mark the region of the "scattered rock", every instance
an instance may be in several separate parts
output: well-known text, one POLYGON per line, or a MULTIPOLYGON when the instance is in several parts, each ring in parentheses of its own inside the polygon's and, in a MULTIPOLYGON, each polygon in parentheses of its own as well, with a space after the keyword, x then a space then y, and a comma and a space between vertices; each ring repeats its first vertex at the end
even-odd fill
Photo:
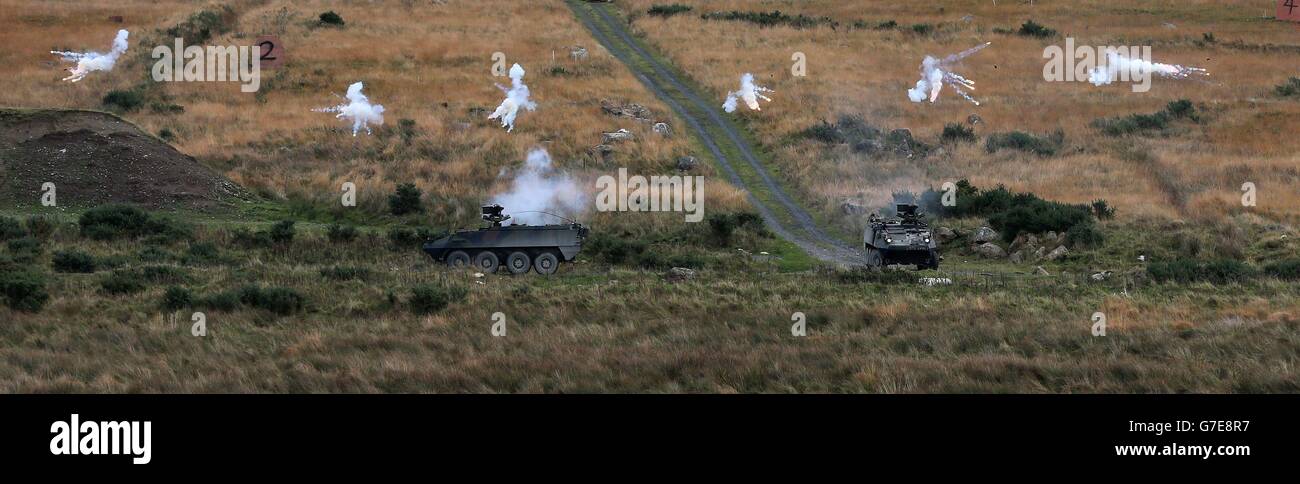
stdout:
POLYGON ((570 52, 570 56, 575 60, 584 60, 588 55, 588 50, 581 46, 573 46, 570 52))
POLYGON ((1051 261, 1055 261, 1069 254, 1069 250, 1065 246, 1061 245, 1056 248, 1046 255, 1046 260, 1051 261))
POLYGON ((650 121, 652 118, 652 114, 649 109, 641 105, 633 103, 628 103, 624 104, 603 98, 600 102, 602 110, 606 113, 615 116, 627 117, 643 121, 650 121))
POLYGON ((689 171, 695 168, 698 164, 698 160, 693 156, 683 156, 676 159, 676 166, 678 170, 689 171))
POLYGON ((974 126, 982 123, 982 118, 977 114, 970 114, 967 119, 968 124, 974 126))
POLYGON ((867 212, 867 207, 852 200, 844 200, 839 207, 844 215, 860 215, 867 212))
POLYGON ((603 161, 609 160, 614 152, 614 148, 606 144, 601 144, 593 147, 588 151, 597 158, 603 161))
POLYGON ((665 136, 672 136, 672 131, 671 126, 664 122, 658 122, 653 125, 653 131, 658 134, 665 136))
POLYGON ((604 132, 602 135, 602 144, 606 144, 606 145, 618 142, 630 141, 634 139, 634 135, 629 131, 625 129, 620 129, 614 132, 604 132))
POLYGON ((1037 266, 1033 272, 1034 275, 1043 276, 1050 276, 1050 273, 1045 269, 1041 266, 1037 266))
POLYGON ((1110 278, 1114 271, 1102 271, 1093 274, 1089 277, 1094 281, 1104 281, 1110 278))
POLYGON ((1021 264, 1024 260, 1024 250, 1012 252, 1008 259, 1010 263, 1017 264, 1021 264))
POLYGON ((988 243, 999 239, 999 234, 991 228, 986 226, 981 226, 975 231, 971 237, 972 242, 979 244, 988 243))
POLYGON ((957 238, 957 233, 952 229, 948 227, 938 227, 934 233, 935 236, 941 243, 948 242, 957 238))
POLYGON ((992 243, 986 242, 973 247, 973 250, 979 255, 986 258, 995 259, 1000 259, 1006 257, 1005 251, 1000 247, 992 243))
POLYGON ((1010 251, 1015 252, 1025 249, 1031 252, 1038 246, 1039 242, 1035 235, 1028 233, 1020 233, 1012 243, 1009 249, 1010 251))
POLYGON ((897 155, 903 157, 910 158, 916 155, 918 146, 909 130, 905 128, 891 130, 885 139, 885 147, 897 155))
POLYGON ((696 272, 692 269, 677 267, 673 267, 665 274, 665 278, 670 282, 680 282, 694 279, 696 272))
POLYGON ((954 282, 948 278, 924 277, 919 279, 919 284, 932 287, 939 285, 950 285, 954 282))

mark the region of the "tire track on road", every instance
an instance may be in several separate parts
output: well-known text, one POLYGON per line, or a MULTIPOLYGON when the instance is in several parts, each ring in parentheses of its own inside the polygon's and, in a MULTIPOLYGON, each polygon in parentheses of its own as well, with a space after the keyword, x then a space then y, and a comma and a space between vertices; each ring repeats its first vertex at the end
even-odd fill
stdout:
POLYGON ((861 252, 854 246, 829 235, 818 226, 816 222, 770 175, 738 128, 723 116, 631 36, 619 18, 610 12, 608 5, 595 5, 579 0, 566 0, 582 23, 611 54, 626 66, 646 87, 667 104, 692 130, 733 184, 746 190, 750 201, 773 232, 821 260, 842 265, 862 265, 861 252))

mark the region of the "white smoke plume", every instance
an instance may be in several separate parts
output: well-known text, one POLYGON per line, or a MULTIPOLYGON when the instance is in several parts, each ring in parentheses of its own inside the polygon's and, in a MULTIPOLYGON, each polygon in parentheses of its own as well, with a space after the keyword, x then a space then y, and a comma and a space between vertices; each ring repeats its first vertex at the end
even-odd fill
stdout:
POLYGON ((723 107, 726 112, 731 113, 736 110, 738 100, 743 100, 748 107, 752 110, 761 110, 759 103, 759 99, 765 100, 771 102, 771 98, 763 95, 764 92, 775 92, 772 90, 755 84, 753 75, 750 73, 746 73, 741 76, 741 88, 737 91, 729 92, 725 101, 723 107))
POLYGON ((316 112, 338 113, 335 118, 344 118, 353 122, 353 136, 356 136, 359 130, 364 128, 368 134, 372 134, 369 124, 382 125, 384 108, 381 104, 371 104, 366 95, 362 93, 363 82, 357 82, 350 85, 345 96, 348 102, 333 107, 312 109, 316 112))
POLYGON ((1107 62, 1105 66, 1100 66, 1093 69, 1088 80, 1096 86, 1110 85, 1124 72, 1130 73, 1130 79, 1139 79, 1147 73, 1170 79, 1187 79, 1195 77, 1209 77, 1208 71, 1201 68, 1151 62, 1143 59, 1133 59, 1114 52, 1107 52, 1107 62))
POLYGON ((503 213, 511 215, 511 220, 517 224, 542 225, 549 223, 561 223, 562 221, 543 212, 569 218, 573 218, 583 211, 586 196, 574 179, 553 167, 551 158, 544 148, 536 148, 529 152, 524 166, 513 174, 510 190, 492 197, 490 203, 499 204, 504 208, 503 213))
POLYGON ((500 118, 502 122, 502 127, 506 127, 509 133, 513 130, 516 117, 520 108, 530 111, 534 111, 538 105, 529 99, 530 94, 529 89, 522 81, 526 71, 516 62, 509 71, 512 86, 508 88, 499 84, 495 85, 505 93, 506 97, 493 113, 489 115, 487 119, 495 119, 500 118))
POLYGON ((128 40, 129 32, 124 29, 118 31, 109 52, 105 54, 94 52, 78 53, 80 52, 51 51, 52 54, 59 55, 66 61, 77 63, 74 67, 67 68, 71 75, 62 79, 63 81, 78 82, 91 72, 98 71, 111 71, 117 60, 128 48, 128 40))
POLYGON ((927 99, 932 103, 936 101, 943 84, 948 84, 961 96, 978 106, 981 104, 968 93, 966 89, 975 90, 975 82, 953 72, 952 68, 963 59, 989 46, 992 42, 988 42, 956 54, 951 55, 941 60, 928 56, 923 61, 921 68, 922 76, 914 88, 908 90, 908 96, 911 101, 919 103, 927 99))

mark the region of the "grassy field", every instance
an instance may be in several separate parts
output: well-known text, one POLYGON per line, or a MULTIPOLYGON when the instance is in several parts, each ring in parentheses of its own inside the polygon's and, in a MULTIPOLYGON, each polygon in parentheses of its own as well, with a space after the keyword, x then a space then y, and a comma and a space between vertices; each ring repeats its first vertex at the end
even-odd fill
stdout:
MULTIPOLYGON (((601 113, 601 98, 643 104, 682 134, 680 121, 592 38, 562 2, 471 1, 424 2, 118 2, 115 7, 0 0, 5 78, 0 80, 0 106, 99 109, 108 90, 140 90, 146 102, 121 116, 179 148, 256 195, 226 211, 156 213, 140 228, 86 227, 88 207, 0 209, 0 392, 1015 392, 1300 392, 1300 245, 1296 229, 1297 138, 1290 134, 1300 103, 1273 90, 1294 72, 1300 28, 1266 20, 1245 2, 946 2, 941 6, 891 2, 684 1, 695 10, 665 18, 644 13, 660 1, 627 0, 616 5, 638 32, 697 85, 723 96, 746 70, 777 92, 763 111, 732 114, 760 144, 773 174, 822 221, 843 220, 842 233, 855 234, 862 221, 839 212, 846 197, 875 208, 896 190, 916 191, 965 177, 983 189, 1000 184, 1071 204, 1106 199, 1118 212, 1095 223, 1105 242, 1074 245, 1062 259, 1018 264, 976 256, 965 234, 946 248, 942 272, 873 272, 823 267, 764 228, 727 217, 750 211, 743 192, 725 183, 718 167, 704 165, 710 223, 685 224, 680 214, 588 213, 594 237, 576 261, 552 277, 485 275, 447 269, 416 250, 421 235, 473 224, 478 204, 507 187, 501 171, 521 165, 528 150, 540 146, 583 184, 623 166, 644 174, 672 174, 676 157, 702 151, 689 136, 659 137, 647 124, 601 113), (237 84, 148 82, 148 52, 172 28, 193 31, 195 17, 211 20, 209 44, 246 43, 267 32, 286 41, 290 61, 267 75, 258 94, 239 94, 237 84), (1156 81, 1151 93, 1041 81, 1041 50, 1067 35, 1089 43, 1153 43, 1155 60, 1208 67, 1212 84, 1156 81), (834 123, 846 114, 883 129, 909 128, 920 141, 945 150, 921 159, 869 156, 803 134, 823 120, 834 123), (993 40, 960 71, 978 82, 979 108, 946 91, 936 105, 911 104, 905 99, 923 55, 944 55, 993 40), (538 111, 521 114, 513 134, 484 118, 501 98, 490 71, 494 51, 524 65, 538 111), (132 48, 116 69, 70 85, 50 49, 104 50, 118 27, 132 29, 132 48), (1181 97, 1193 101, 1200 117, 1149 136, 1106 136, 1094 119, 1157 112, 1181 97), (388 112, 373 136, 353 136, 343 122, 309 109, 332 105, 355 80, 388 112), (987 134, 1019 130, 1038 134, 1064 131, 1064 148, 1052 157, 984 149, 987 134), (699 18, 706 12, 776 10, 839 22, 805 29, 699 18), (406 181, 422 189, 424 213, 392 215, 387 198, 406 181), (637 135, 608 161, 588 153, 603 133, 621 127, 637 135), (939 143, 944 123, 963 123, 972 112, 982 117, 974 143, 939 143), (1030 19, 1061 32, 1054 40, 1000 33, 1030 19), (1259 206, 1245 210, 1237 201, 1242 180, 1259 184, 1259 206), (338 206, 339 186, 350 180, 361 188, 356 209, 338 206), (789 77, 793 51, 808 54, 808 78, 789 77), (694 278, 676 282, 665 275, 672 266, 696 269, 694 278), (343 27, 322 25, 316 17, 330 9, 346 20, 343 27), (207 335, 191 335, 194 314, 202 313, 207 335), (1094 315, 1106 316, 1106 335, 1094 336, 1094 315), (498 311, 505 317, 506 335, 492 334, 498 311), (590 50, 584 61, 568 57, 576 44, 590 50), (798 312, 807 335, 792 335, 798 312)), ((968 235, 990 221, 974 214, 938 222, 968 235)))

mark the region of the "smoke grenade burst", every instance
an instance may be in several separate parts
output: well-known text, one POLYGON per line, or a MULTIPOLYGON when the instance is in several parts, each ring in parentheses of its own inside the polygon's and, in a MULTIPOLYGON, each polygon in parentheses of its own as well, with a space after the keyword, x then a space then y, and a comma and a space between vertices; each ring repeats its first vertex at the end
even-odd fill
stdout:
POLYGON ((928 99, 932 104, 936 101, 943 84, 948 84, 955 92, 976 105, 981 105, 966 90, 975 90, 975 82, 953 72, 952 68, 962 60, 989 46, 992 42, 988 42, 962 52, 951 55, 941 60, 928 56, 924 59, 921 68, 922 76, 914 88, 908 90, 908 96, 911 101, 918 103, 928 99))
POLYGON ((383 125, 383 105, 371 104, 366 95, 362 93, 363 82, 356 82, 348 87, 346 95, 348 102, 333 107, 313 109, 312 111, 317 112, 337 113, 336 117, 350 120, 353 124, 352 135, 356 136, 359 130, 364 128, 367 134, 371 134, 370 124, 383 125))
POLYGON ((529 99, 530 94, 529 89, 522 81, 526 71, 516 62, 509 71, 512 86, 508 88, 499 84, 495 85, 505 93, 506 97, 493 113, 489 115, 487 119, 495 119, 500 118, 502 122, 502 127, 506 127, 508 132, 512 132, 517 114, 521 107, 529 111, 534 111, 538 105, 529 99))
POLYGON ((118 31, 109 52, 105 54, 94 52, 78 53, 80 52, 51 51, 52 54, 59 55, 66 61, 77 63, 74 67, 67 68, 71 75, 62 79, 63 81, 78 82, 91 72, 98 71, 111 71, 117 60, 128 48, 128 40, 129 32, 124 29, 118 31))
POLYGON ((1133 59, 1114 52, 1107 52, 1107 65, 1094 68, 1090 74, 1089 81, 1096 86, 1109 85, 1119 78, 1121 73, 1129 73, 1129 79, 1140 79, 1148 73, 1171 79, 1199 79, 1210 76, 1206 69, 1186 66, 1157 63, 1142 59, 1133 59))
POLYGON ((743 100, 748 107, 752 110, 761 110, 759 103, 759 99, 771 102, 771 98, 763 95, 764 92, 775 92, 772 90, 755 84, 753 75, 750 73, 746 73, 741 76, 741 88, 737 91, 729 92, 725 101, 723 107, 726 112, 731 113, 736 110, 738 100, 743 100))
POLYGON ((518 224, 540 225, 557 222, 556 218, 545 213, 572 218, 583 211, 585 197, 575 180, 553 167, 551 158, 545 149, 538 148, 529 152, 524 166, 514 173, 509 191, 494 196, 490 202, 505 207, 504 213, 511 215, 511 220, 518 224))

